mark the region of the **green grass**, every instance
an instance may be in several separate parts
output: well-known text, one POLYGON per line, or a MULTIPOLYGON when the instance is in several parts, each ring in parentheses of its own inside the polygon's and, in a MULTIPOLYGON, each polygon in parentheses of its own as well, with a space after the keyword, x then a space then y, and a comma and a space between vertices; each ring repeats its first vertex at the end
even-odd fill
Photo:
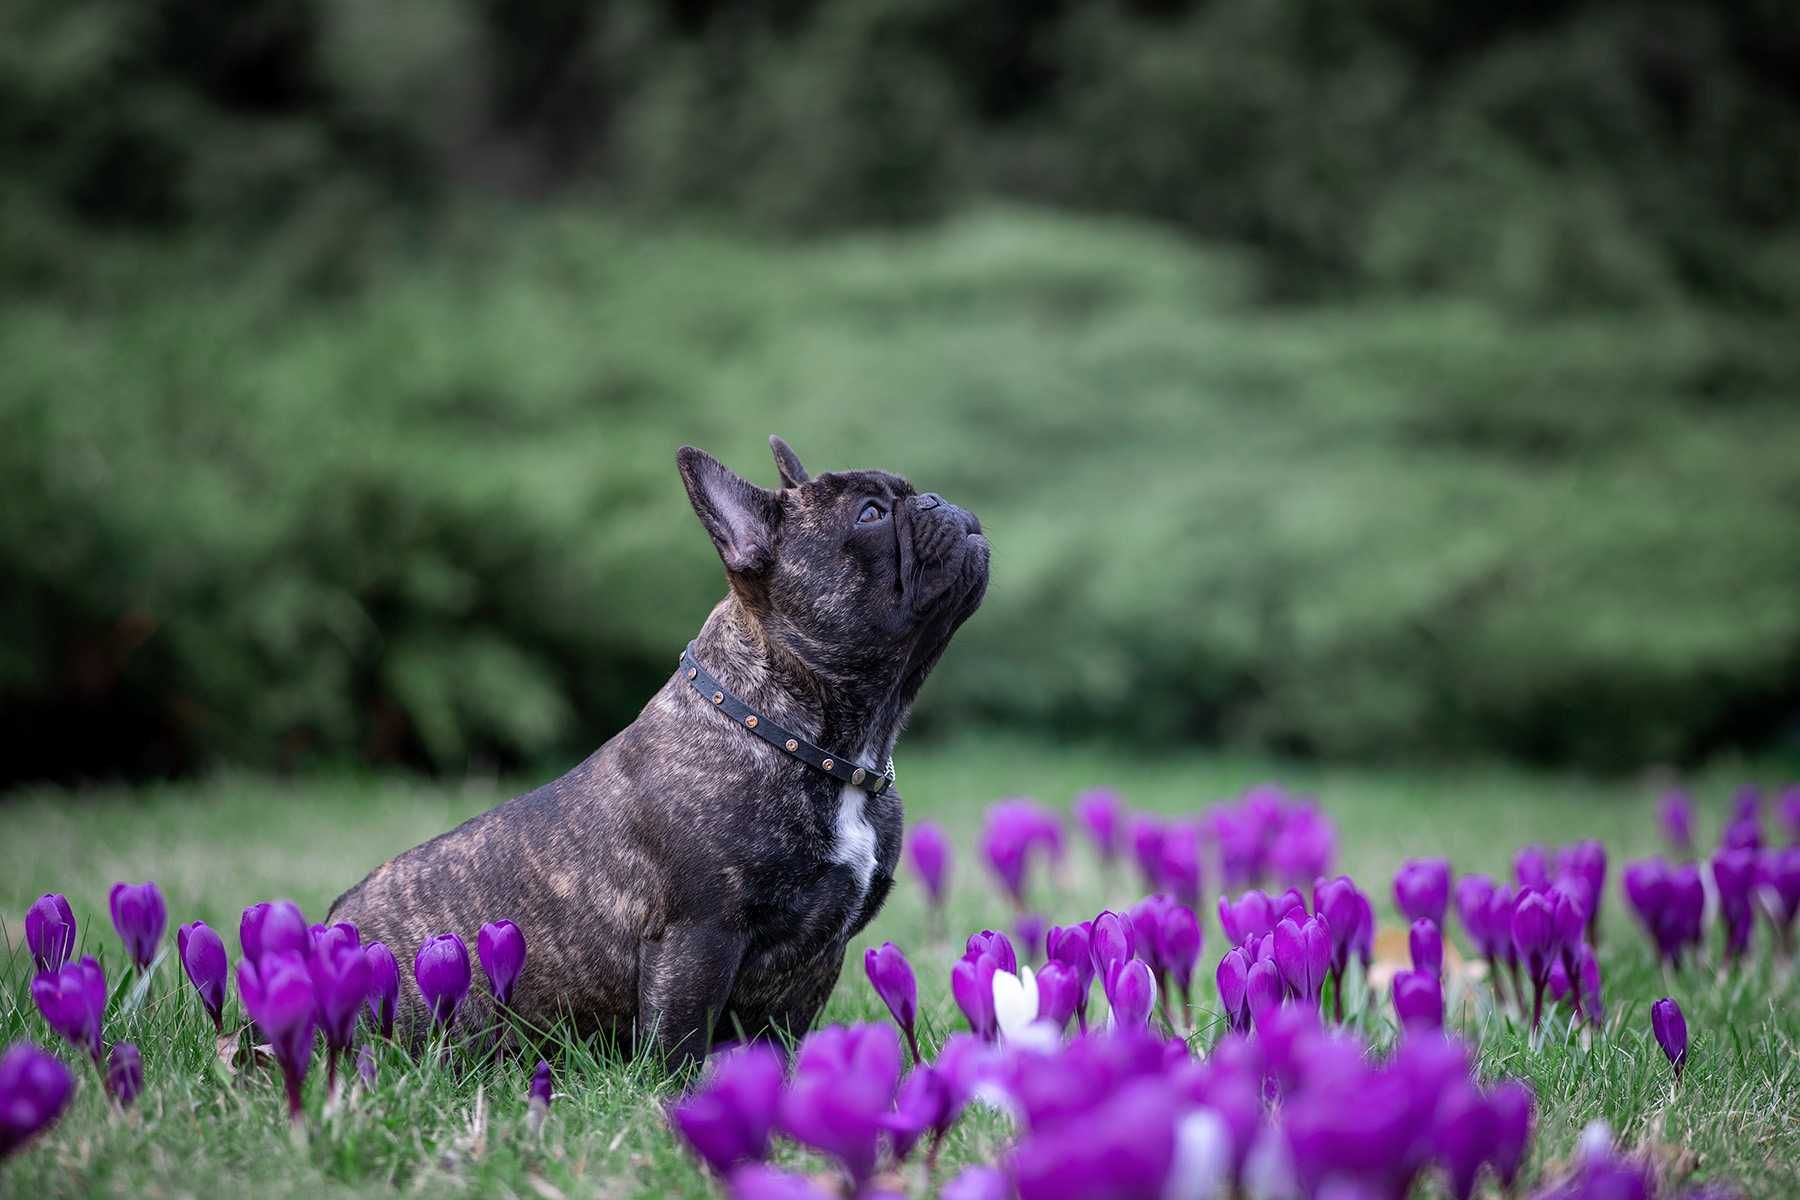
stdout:
MULTIPOLYGON (((1558 1019, 1541 1050, 1500 1018, 1474 1018, 1483 1075, 1520 1074, 1539 1093, 1541 1124, 1527 1179, 1555 1169, 1586 1122, 1605 1118, 1626 1144, 1653 1147, 1667 1175, 1735 1180, 1749 1197, 1790 1197, 1800 1179, 1800 1124, 1792 1098, 1800 1081, 1800 1000, 1791 976, 1778 976, 1760 933, 1756 964, 1730 979, 1699 968, 1666 980, 1622 910, 1615 881, 1622 862, 1657 849, 1650 781, 1610 783, 1491 767, 1380 772, 1189 756, 1147 760, 1005 740, 902 751, 899 772, 911 815, 944 821, 958 848, 949 927, 957 934, 998 921, 1003 905, 974 864, 973 837, 988 801, 1021 790, 1061 806, 1078 788, 1109 783, 1140 807, 1189 812, 1269 777, 1317 795, 1341 829, 1341 863, 1373 894, 1383 924, 1395 924, 1387 880, 1403 856, 1446 852, 1460 870, 1504 871, 1520 843, 1603 837, 1613 858, 1601 952, 1609 1016, 1605 1032, 1587 1046, 1558 1019), (1664 993, 1680 999, 1694 1037, 1691 1066, 1679 1090, 1648 1033, 1648 1005, 1664 993)), ((90 1079, 57 1129, 0 1169, 0 1194, 24 1196, 229 1194, 341 1196, 391 1192, 534 1196, 704 1196, 710 1187, 665 1131, 660 1107, 674 1092, 648 1065, 566 1045, 557 1074, 558 1100, 540 1143, 524 1127, 526 1069, 513 1062, 459 1072, 384 1052, 376 1088, 324 1118, 322 1072, 308 1082, 308 1136, 291 1137, 273 1076, 224 1077, 213 1064, 211 1030, 168 957, 141 1009, 109 1018, 108 1037, 139 1042, 150 1086, 129 1115, 114 1116, 90 1079)), ((488 779, 458 784, 363 776, 286 780, 225 774, 197 784, 14 794, 0 811, 0 909, 15 947, 23 907, 42 890, 65 890, 78 911, 84 945, 116 972, 122 957, 105 915, 104 894, 112 881, 156 878, 170 901, 171 925, 200 916, 224 930, 234 952, 237 911, 252 899, 287 895, 318 916, 337 892, 385 856, 507 796, 511 784, 488 779)), ((907 878, 853 953, 825 1020, 886 1019, 860 972, 861 945, 891 938, 909 953, 921 978, 921 1012, 932 1043, 961 1025, 947 990, 952 945, 930 936, 917 886, 907 878)), ((1060 879, 1038 879, 1038 907, 1065 921, 1136 898, 1135 884, 1105 880, 1080 846, 1060 879)), ((0 1040, 50 1040, 27 996, 27 959, 15 948, 0 987, 0 1040)), ((992 1158, 1006 1136, 1001 1118, 982 1112, 965 1121, 945 1150, 949 1165, 992 1158)), ((1702 834, 1715 831, 1729 787, 1754 775, 1729 763, 1692 780, 1703 802, 1702 834)), ((1199 1028, 1214 1029, 1210 972, 1221 937, 1209 918, 1199 1028)), ((1377 1044, 1393 1037, 1379 1003, 1354 1017, 1377 1044)))

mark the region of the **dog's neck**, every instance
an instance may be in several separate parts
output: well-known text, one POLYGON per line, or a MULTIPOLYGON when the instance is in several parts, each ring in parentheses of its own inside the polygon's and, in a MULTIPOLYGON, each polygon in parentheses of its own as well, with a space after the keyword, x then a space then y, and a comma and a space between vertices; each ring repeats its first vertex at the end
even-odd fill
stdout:
POLYGON ((884 765, 903 726, 909 705, 900 695, 905 655, 867 656, 854 669, 822 670, 771 630, 732 593, 715 607, 694 642, 700 661, 743 702, 827 748, 849 756, 859 756, 878 769, 884 765))

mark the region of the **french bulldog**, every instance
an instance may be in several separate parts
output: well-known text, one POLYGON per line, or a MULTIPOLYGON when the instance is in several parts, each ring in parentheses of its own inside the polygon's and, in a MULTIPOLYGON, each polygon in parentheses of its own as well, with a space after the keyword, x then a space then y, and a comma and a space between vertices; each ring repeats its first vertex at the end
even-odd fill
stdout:
MULTIPOLYGON (((433 935, 454 931, 473 949, 481 924, 508 917, 522 928, 530 952, 510 1004, 517 1016, 543 1027, 558 1019, 681 1064, 703 1055, 716 1040, 809 1028, 838 978, 847 942, 875 916, 889 891, 902 838, 902 799, 876 777, 852 786, 756 735, 695 686, 684 663, 629 725, 568 773, 387 861, 334 901, 329 920, 355 922, 366 941, 383 940, 403 965, 402 1020, 417 1030, 427 1013, 405 965, 433 935)), ((991 549, 975 516, 894 474, 870 469, 809 475, 785 441, 770 437, 782 487, 762 489, 691 446, 675 456, 689 499, 723 563, 729 588, 691 644, 693 660, 755 714, 853 762, 885 769, 920 686, 985 594, 991 549)), ((491 1009, 478 972, 462 1024, 484 1021, 491 1009)))

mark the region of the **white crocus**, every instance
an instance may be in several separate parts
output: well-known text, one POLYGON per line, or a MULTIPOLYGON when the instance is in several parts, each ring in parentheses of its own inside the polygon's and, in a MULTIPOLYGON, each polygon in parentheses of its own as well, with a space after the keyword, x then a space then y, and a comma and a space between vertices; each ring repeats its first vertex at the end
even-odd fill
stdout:
POLYGON ((1217 1113, 1202 1107, 1182 1117, 1177 1127, 1174 1159, 1164 1188, 1162 1200, 1220 1200, 1229 1193, 1232 1171, 1232 1143, 1230 1133, 1217 1113))
POLYGON ((1049 1021, 1038 1021, 1039 995, 1035 974, 1029 966, 1021 966, 1018 975, 996 969, 993 978, 993 988, 996 1023, 1003 1040, 1011 1047, 1053 1051, 1060 1042, 1056 1029, 1049 1021))

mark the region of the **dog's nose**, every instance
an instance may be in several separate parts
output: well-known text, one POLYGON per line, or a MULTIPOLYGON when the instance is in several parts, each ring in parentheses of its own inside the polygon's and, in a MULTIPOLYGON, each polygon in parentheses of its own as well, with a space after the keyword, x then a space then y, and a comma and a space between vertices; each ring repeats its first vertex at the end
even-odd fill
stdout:
POLYGON ((942 497, 935 493, 922 493, 917 498, 917 507, 922 511, 927 511, 936 508, 944 503, 942 497))

